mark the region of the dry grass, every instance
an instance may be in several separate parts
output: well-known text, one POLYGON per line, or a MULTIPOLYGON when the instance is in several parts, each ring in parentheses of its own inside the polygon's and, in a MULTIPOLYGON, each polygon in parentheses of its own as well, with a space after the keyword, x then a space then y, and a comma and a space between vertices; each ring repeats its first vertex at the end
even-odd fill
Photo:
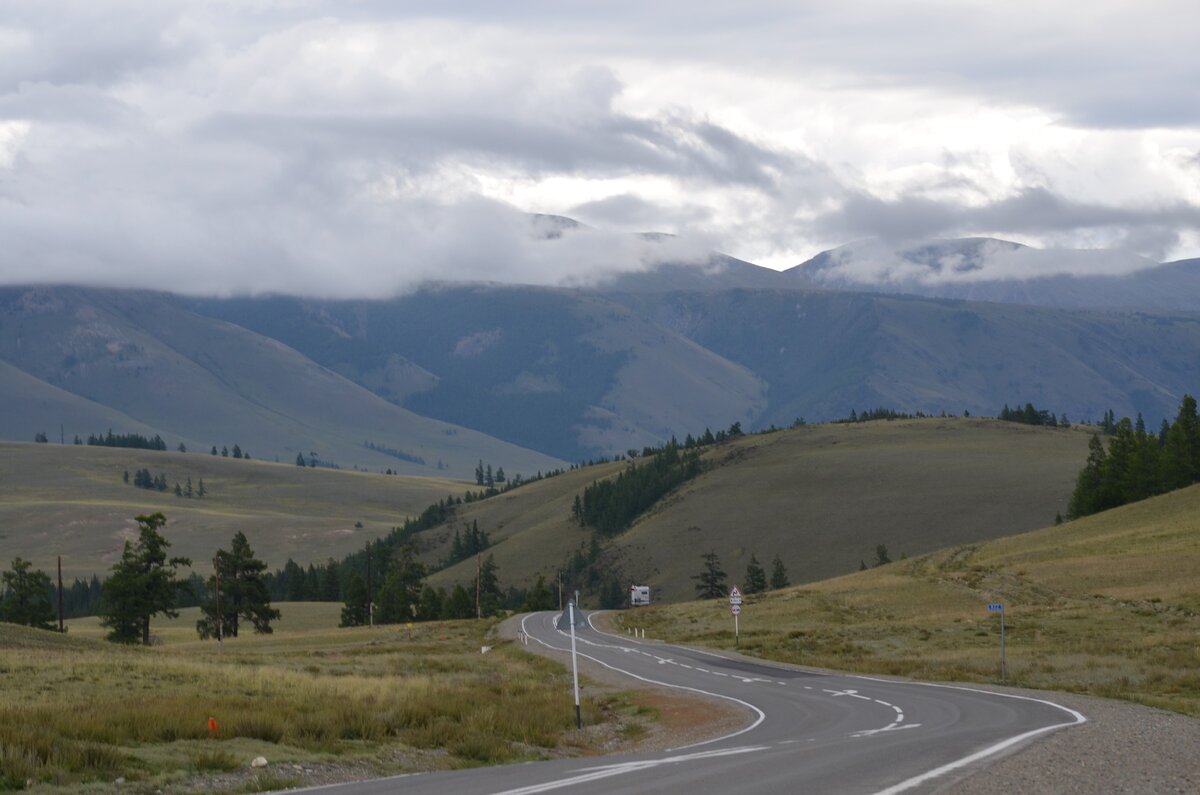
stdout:
MULTIPOLYGON (((119 777, 161 786, 213 771, 242 768, 259 753, 275 763, 357 759, 384 773, 539 758, 570 740, 574 718, 569 701, 570 679, 558 664, 524 654, 507 643, 488 640, 494 651, 480 655, 486 625, 478 622, 449 622, 404 628, 306 630, 230 640, 220 652, 215 643, 187 640, 180 629, 160 634, 164 645, 145 649, 117 647, 87 639, 0 625, 0 789, 20 789, 28 782, 69 787, 119 777), (215 717, 219 730, 210 736, 206 721, 215 717)), ((602 720, 603 708, 590 699, 583 710, 589 726, 602 720)), ((285 612, 312 612, 312 605, 283 605, 285 612)), ((324 621, 319 618, 292 618, 294 625, 324 621)))
POLYGON ((136 535, 135 515, 162 510, 169 520, 164 534, 172 544, 171 553, 191 557, 204 572, 216 549, 227 545, 235 532, 244 531, 258 554, 273 567, 281 567, 289 556, 304 564, 352 553, 449 493, 461 495, 467 484, 450 480, 300 468, 291 463, 280 464, 216 457, 203 453, 156 452, 97 447, 0 443, 0 543, 5 551, 4 566, 16 555, 32 561, 36 567, 52 573, 58 554, 62 557, 65 577, 103 576, 120 556, 123 541, 136 535), (191 477, 194 487, 202 477, 210 494, 203 499, 186 499, 124 485, 121 474, 144 467, 165 475, 172 486, 191 477))
MULTIPOLYGON (((741 650, 767 658, 821 667, 940 680, 999 681, 998 615, 986 612, 987 602, 1006 603, 1009 683, 1120 698, 1200 716, 1200 508, 1200 486, 1064 525, 975 545, 962 546, 847 576, 748 599, 741 617, 741 650)), ((621 620, 649 627, 649 634, 676 641, 733 647, 732 624, 727 604, 710 602, 658 607, 622 615, 621 620)))

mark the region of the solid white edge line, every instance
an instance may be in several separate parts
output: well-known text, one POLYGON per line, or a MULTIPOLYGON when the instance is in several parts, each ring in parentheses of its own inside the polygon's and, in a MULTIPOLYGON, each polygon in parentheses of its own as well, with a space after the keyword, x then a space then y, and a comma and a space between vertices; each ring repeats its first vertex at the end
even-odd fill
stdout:
POLYGON ((1088 721, 1087 717, 1078 711, 1049 700, 964 686, 921 682, 901 682, 862 675, 847 674, 856 678, 882 683, 908 685, 957 690, 1038 703, 1062 710, 1074 718, 1072 721, 1035 729, 1007 739, 964 757, 874 793, 874 795, 895 795, 918 786, 927 781, 999 753, 1030 738, 1059 729, 1083 724, 1088 721))
MULTIPOLYGON (((749 725, 735 732, 711 739, 666 750, 669 753, 728 740, 757 728, 765 719, 765 714, 762 710, 750 703, 735 697, 711 692, 691 687, 653 680, 633 673, 609 664, 595 657, 577 651, 578 656, 584 657, 606 668, 644 682, 664 687, 696 693, 737 703, 757 714, 757 718, 749 725)), ((522 631, 539 643, 549 649, 565 652, 570 650, 553 646, 539 638, 529 635, 525 625, 526 620, 536 614, 530 614, 523 617, 521 623, 522 631)), ((591 613, 587 620, 593 631, 612 637, 619 637, 600 632, 591 622, 591 613)))

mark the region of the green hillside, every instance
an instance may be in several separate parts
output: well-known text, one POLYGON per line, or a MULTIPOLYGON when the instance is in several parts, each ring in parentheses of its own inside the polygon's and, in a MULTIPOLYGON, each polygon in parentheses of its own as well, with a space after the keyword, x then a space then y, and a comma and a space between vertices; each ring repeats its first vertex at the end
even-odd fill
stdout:
MULTIPOLYGON (((1200 577, 1200 485, 1064 524, 982 543, 960 545, 867 571, 748 599, 741 616, 741 650, 756 655, 809 665, 937 680, 997 681, 999 677, 998 617, 985 608, 996 601, 1006 606, 1008 681, 1012 684, 1126 698, 1200 717, 1200 577)), ((658 607, 624 614, 622 621, 647 628, 651 636, 729 648, 733 643, 729 606, 723 600, 658 607)))
MULTIPOLYGON (((877 544, 886 544, 893 556, 922 554, 945 546, 1004 536, 1043 526, 1065 509, 1080 467, 1087 455, 1087 430, 1052 430, 990 420, 929 418, 921 420, 814 426, 746 437, 708 449, 704 457, 711 469, 669 496, 613 542, 607 559, 616 562, 625 580, 651 584, 663 599, 690 599, 694 594, 692 577, 701 567, 700 554, 713 549, 736 581, 753 553, 765 564, 779 554, 794 582, 812 581, 852 571, 873 558, 877 544)), ((503 580, 524 583, 541 573, 551 578, 569 554, 590 540, 590 533, 570 520, 572 500, 591 481, 618 472, 624 463, 572 472, 460 510, 460 522, 477 522, 491 537, 503 580)), ((436 582, 469 581, 474 575, 473 560, 436 575, 436 582)))
POLYGON ((245 532, 257 554, 274 568, 291 558, 304 563, 344 557, 449 493, 462 494, 464 483, 442 479, 392 476, 231 459, 202 453, 178 453, 53 444, 0 443, 0 545, 4 566, 17 555, 50 572, 61 554, 66 578, 103 574, 120 556, 124 540, 136 533, 135 515, 161 510, 169 519, 165 532, 174 553, 192 557, 205 573, 210 556, 239 530, 245 532), (207 497, 187 499, 125 485, 122 475, 144 467, 167 478, 169 483, 204 480, 207 497))
MULTIPOLYGON (((650 583, 662 599, 690 599, 702 552, 713 550, 736 579, 753 553, 764 563, 779 554, 794 582, 812 581, 854 570, 884 543, 896 558, 1042 527, 1064 510, 1088 444, 1085 430, 1051 430, 989 420, 934 419, 817 426, 744 437, 705 449, 706 472, 664 499, 624 533, 607 543, 601 566, 626 580, 650 583)), ((0 446, 0 532, 6 555, 22 555, 48 570, 59 553, 68 572, 82 575, 107 569, 115 560, 136 514, 160 509, 169 517, 167 535, 179 553, 203 560, 240 529, 273 568, 292 558, 305 565, 354 552, 435 501, 476 487, 462 482, 305 468, 192 454, 12 443, 0 446), (122 484, 121 473, 143 467, 174 482, 204 478, 209 496, 191 501, 122 484)), ((619 473, 626 461, 567 471, 484 500, 457 506, 447 522, 417 537, 422 558, 432 565, 448 557, 454 532, 473 522, 489 535, 503 584, 524 587, 541 574, 552 580, 571 555, 589 545, 593 534, 570 519, 574 497, 593 481, 619 473)), ((433 575, 433 584, 470 583, 476 572, 473 558, 433 575)))

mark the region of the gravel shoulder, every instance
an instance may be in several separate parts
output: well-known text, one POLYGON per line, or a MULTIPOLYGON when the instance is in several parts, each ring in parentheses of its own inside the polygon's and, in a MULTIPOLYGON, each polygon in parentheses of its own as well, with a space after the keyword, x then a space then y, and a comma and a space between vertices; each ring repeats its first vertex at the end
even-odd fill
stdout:
MULTIPOLYGON (((1132 703, 1059 692, 970 684, 979 689, 1049 700, 1082 713, 1088 722, 1040 736, 947 777, 934 791, 948 795, 1009 795, 1013 793, 1049 793, 1067 795, 1105 793, 1200 794, 1200 719, 1132 703)), ((721 736, 746 724, 750 714, 728 702, 682 695, 677 691, 644 685, 581 658, 580 671, 599 688, 652 690, 676 705, 669 720, 664 720, 637 745, 639 750, 667 749, 721 736), (692 710, 681 705, 687 702, 696 702, 692 710)), ((516 639, 520 622, 508 621, 499 628, 502 636, 516 639)), ((532 643, 530 651, 569 660, 569 655, 558 655, 532 643)), ((759 661, 724 649, 725 656, 759 661)))

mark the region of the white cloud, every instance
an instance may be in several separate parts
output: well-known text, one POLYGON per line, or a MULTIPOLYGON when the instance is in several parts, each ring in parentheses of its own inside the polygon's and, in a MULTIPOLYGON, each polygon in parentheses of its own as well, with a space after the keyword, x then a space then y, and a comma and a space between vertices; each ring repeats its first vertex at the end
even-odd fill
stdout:
POLYGON ((1200 103, 1191 35, 1200 19, 1190 3, 1099 3, 1082 17, 1071 4, 936 3, 901 7, 891 3, 573 3, 521 0, 508 3, 242 2, 149 4, 128 0, 52 3, 17 0, 6 5, 0 44, 0 283, 52 280, 218 292, 286 290, 317 294, 385 295, 427 278, 577 283, 614 270, 643 268, 657 257, 700 262, 703 245, 780 268, 852 238, 991 234, 1060 247, 1113 246, 1159 258, 1198 254, 1200 103), (531 228, 525 212, 574 213, 595 226, 545 241, 531 228), (605 230, 674 232, 669 250, 605 230))

